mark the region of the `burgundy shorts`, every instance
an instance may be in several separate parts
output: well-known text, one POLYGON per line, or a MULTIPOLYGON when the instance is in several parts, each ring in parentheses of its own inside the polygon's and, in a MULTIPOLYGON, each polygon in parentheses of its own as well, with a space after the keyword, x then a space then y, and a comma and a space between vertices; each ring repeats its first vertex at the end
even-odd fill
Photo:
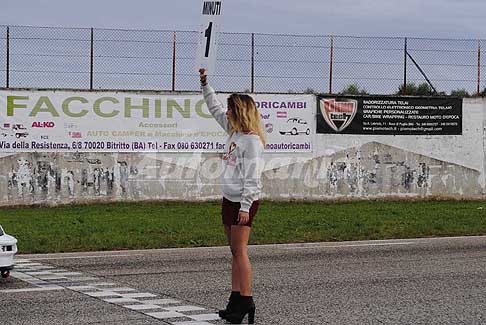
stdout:
MULTIPOLYGON (((241 205, 240 202, 234 202, 227 199, 223 197, 222 206, 222 221, 224 225, 229 226, 234 225, 238 225, 238 218, 241 205)), ((248 223, 243 226, 251 227, 254 218, 257 212, 259 205, 259 201, 257 200, 252 203, 249 212, 249 219, 248 223)))

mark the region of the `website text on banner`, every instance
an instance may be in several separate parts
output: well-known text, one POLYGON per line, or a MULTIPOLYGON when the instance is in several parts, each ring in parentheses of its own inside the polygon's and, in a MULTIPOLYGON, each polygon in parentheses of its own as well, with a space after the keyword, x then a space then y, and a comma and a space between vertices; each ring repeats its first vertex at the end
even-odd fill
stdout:
MULTIPOLYGON (((224 152, 226 135, 212 118, 200 94, 188 95, 167 95, 103 92, 31 91, 0 91, 0 152, 73 152, 77 151, 96 152, 224 152)), ((253 96, 260 111, 266 132, 268 152, 311 152, 316 106, 315 96, 309 95, 270 95, 260 94, 253 96)), ((221 103, 226 103, 227 94, 218 94, 221 103)))

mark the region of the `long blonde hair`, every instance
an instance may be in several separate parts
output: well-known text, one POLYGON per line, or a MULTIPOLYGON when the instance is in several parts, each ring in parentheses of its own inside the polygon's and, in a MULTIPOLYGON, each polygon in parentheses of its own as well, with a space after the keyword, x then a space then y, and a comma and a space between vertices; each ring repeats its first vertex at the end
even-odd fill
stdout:
POLYGON ((228 108, 231 112, 228 117, 231 132, 250 132, 252 131, 258 134, 263 145, 265 146, 266 142, 260 115, 257 109, 254 101, 252 97, 248 95, 232 94, 228 99, 228 108))

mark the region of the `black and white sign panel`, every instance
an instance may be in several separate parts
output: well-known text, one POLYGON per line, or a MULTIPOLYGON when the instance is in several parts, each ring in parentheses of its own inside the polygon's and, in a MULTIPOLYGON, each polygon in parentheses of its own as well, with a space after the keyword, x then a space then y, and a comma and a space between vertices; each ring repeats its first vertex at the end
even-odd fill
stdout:
POLYGON ((203 1, 202 8, 202 15, 199 36, 198 43, 198 47, 196 59, 196 68, 197 72, 200 68, 204 68, 207 70, 207 74, 213 74, 215 70, 215 66, 217 47, 222 14, 222 1, 203 1))
POLYGON ((421 97, 349 96, 318 96, 317 123, 317 133, 384 135, 462 135, 462 99, 453 97, 421 97))

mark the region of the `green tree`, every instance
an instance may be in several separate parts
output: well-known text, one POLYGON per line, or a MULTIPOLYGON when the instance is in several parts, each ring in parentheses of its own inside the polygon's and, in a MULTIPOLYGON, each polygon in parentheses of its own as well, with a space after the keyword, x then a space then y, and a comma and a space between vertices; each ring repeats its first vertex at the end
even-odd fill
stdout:
POLYGON ((348 85, 338 94, 345 95, 367 95, 368 93, 364 88, 360 88, 356 83, 348 85))
POLYGON ((427 82, 422 83, 417 86, 415 83, 411 82, 406 84, 406 87, 404 87, 404 83, 400 85, 398 91, 394 94, 397 95, 406 95, 423 96, 440 95, 444 95, 446 94, 442 92, 437 94, 427 82))
POLYGON ((309 87, 304 90, 304 94, 315 94, 319 93, 317 91, 310 87, 309 87))
POLYGON ((415 95, 422 96, 427 96, 434 95, 435 93, 431 86, 428 83, 424 82, 420 84, 419 84, 417 88, 417 94, 415 95))
POLYGON ((462 89, 452 90, 450 94, 451 96, 462 97, 471 97, 471 96, 467 90, 463 88, 462 89))
POLYGON ((396 95, 416 95, 417 91, 417 85, 416 87, 415 83, 407 83, 406 86, 403 84, 400 85, 398 90, 396 93, 396 95))

